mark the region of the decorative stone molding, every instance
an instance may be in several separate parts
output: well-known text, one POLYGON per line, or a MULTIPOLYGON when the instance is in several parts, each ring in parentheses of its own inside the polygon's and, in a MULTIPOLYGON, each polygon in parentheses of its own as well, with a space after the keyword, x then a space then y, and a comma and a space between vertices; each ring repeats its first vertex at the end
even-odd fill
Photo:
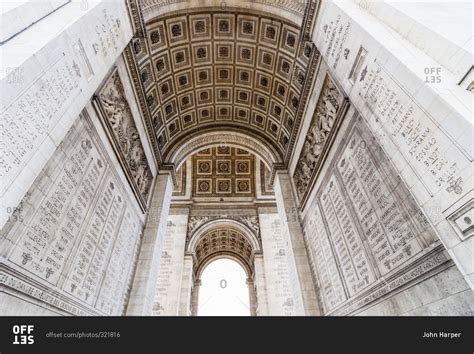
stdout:
POLYGON ((223 217, 214 215, 210 216, 189 216, 186 244, 188 245, 190 241, 194 236, 197 230, 201 229, 205 224, 212 222, 220 221, 224 222, 229 220, 235 221, 243 225, 249 229, 253 234, 258 241, 258 245, 261 243, 260 238, 260 229, 258 217, 257 215, 230 215, 223 217))
POLYGON ((135 36, 143 38, 144 34, 145 34, 143 20, 141 15, 142 11, 141 5, 142 3, 141 1, 129 0, 127 0, 127 4, 129 11, 131 21, 135 36))
POLYGON ((274 196, 274 188, 272 183, 271 182, 271 171, 267 168, 263 162, 259 161, 257 167, 259 171, 259 176, 258 176, 260 180, 261 194, 265 196, 274 196))
POLYGON ((316 20, 321 1, 319 0, 307 0, 306 5, 302 26, 302 31, 300 32, 301 40, 308 41, 311 39, 312 31, 314 24, 316 20))
MULTIPOLYGON (((307 0, 252 0, 254 1, 245 0, 231 1, 233 0, 224 1, 220 0, 218 1, 214 1, 214 5, 218 7, 222 10, 236 6, 248 7, 249 4, 257 4, 264 8, 279 10, 287 13, 297 18, 303 17, 305 12, 305 4, 307 0)), ((142 9, 143 13, 147 18, 158 12, 163 13, 162 9, 166 7, 170 8, 174 5, 175 8, 180 4, 185 7, 191 5, 193 0, 142 0, 142 9)))
POLYGON ((216 256, 227 254, 231 254, 237 257, 240 261, 245 263, 247 269, 251 271, 253 270, 253 253, 254 249, 244 234, 232 228, 219 228, 209 231, 200 237, 194 249, 196 262, 194 264, 195 274, 200 274, 200 270, 205 266, 208 261, 216 256))
POLYGON ((305 5, 306 0, 256 0, 252 1, 255 2, 270 6, 276 7, 285 11, 286 11, 290 12, 299 16, 303 16, 304 13, 305 5))
MULTIPOLYGON (((199 198, 219 197, 223 198, 242 197, 255 197, 255 155, 243 149, 227 146, 216 146, 218 147, 207 148, 197 153, 192 156, 192 187, 191 193, 192 197, 199 198)), ((181 168, 186 165, 182 163, 181 168)))
POLYGON ((107 132, 118 158, 131 185, 143 209, 146 209, 148 199, 153 178, 138 131, 135 124, 132 113, 125 95, 123 86, 118 71, 115 69, 103 86, 100 89, 94 99, 94 103, 105 129, 107 132))
POLYGON ((253 153, 260 157, 269 168, 280 161, 278 153, 258 140, 240 133, 235 132, 231 133, 223 131, 218 131, 205 134, 204 133, 186 141, 178 148, 177 146, 175 150, 171 151, 166 160, 178 166, 189 156, 207 147, 220 146, 231 146, 240 147, 253 153))
MULTIPOLYGON (((447 217, 447 219, 461 240, 465 240, 474 235, 474 198, 471 198, 461 206, 453 206, 447 210, 452 213, 447 217)), ((471 197, 474 194, 474 193, 471 193, 471 197)))
MULTIPOLYGON (((191 237, 191 236, 194 232, 196 230, 202 225, 208 221, 209 221, 211 217, 207 216, 191 216, 189 217, 187 235, 186 243, 188 243, 191 237)), ((219 218, 217 216, 213 218, 215 219, 219 218)))
MULTIPOLYGON (((144 38, 139 30, 127 49, 126 57, 142 112, 145 116, 147 131, 160 169, 171 169, 174 182, 176 165, 172 158, 173 150, 191 135, 200 133, 204 130, 215 131, 223 127, 263 141, 280 156, 277 160, 283 161, 283 156, 291 156, 299 124, 297 118, 304 109, 308 90, 303 91, 308 77, 313 78, 308 72, 311 56, 311 42, 299 42, 299 26, 285 20, 275 19, 274 7, 290 10, 303 16, 305 1, 258 1, 258 8, 269 9, 267 16, 263 11, 259 17, 243 13, 226 11, 218 6, 205 13, 193 11, 183 17, 169 16, 150 19, 145 23, 144 38), (224 43, 229 34, 235 39, 230 45, 224 43), (227 57, 232 59, 229 66, 227 57)), ((143 19, 150 8, 165 7, 164 13, 182 1, 146 1, 139 4, 131 0, 129 6, 135 29, 143 27, 143 19)), ((273 182, 274 174, 273 168, 281 168, 282 164, 268 164, 273 182)))
MULTIPOLYGON (((309 41, 300 44, 300 51, 305 51, 309 52, 310 62, 307 73, 304 80, 304 84, 301 97, 301 103, 298 109, 296 116, 295 125, 295 131, 298 132, 302 122, 303 115, 305 114, 308 100, 312 90, 314 83, 314 78, 317 72, 320 65, 321 60, 321 56, 315 45, 309 41)), ((290 145, 290 149, 287 152, 285 158, 285 166, 288 166, 291 158, 294 156, 294 149, 298 134, 296 134, 291 137, 289 145, 290 145)), ((271 182, 273 183, 274 176, 273 174, 271 182)))
POLYGON ((344 316, 349 315, 357 311, 363 311, 364 307, 375 302, 379 302, 385 300, 386 296, 390 296, 396 290, 400 291, 406 287, 415 283, 418 283, 431 276, 444 270, 453 265, 453 262, 448 255, 446 251, 441 251, 442 247, 438 247, 438 252, 425 258, 419 263, 412 267, 402 275, 396 278, 388 279, 376 290, 367 294, 367 293, 357 297, 346 303, 340 308, 332 312, 325 314, 327 315, 338 316, 344 316))
POLYGON ((325 157, 331 145, 336 132, 337 132, 341 119, 345 112, 347 107, 348 101, 336 86, 332 78, 327 73, 312 119, 293 177, 301 208, 304 207, 309 193, 315 181, 319 170, 325 160, 325 157))
POLYGON ((187 178, 187 170, 186 163, 183 163, 180 167, 176 172, 176 183, 174 184, 173 193, 173 197, 180 196, 185 196, 186 194, 187 182, 186 184, 187 178))
POLYGON ((247 225, 254 233, 258 238, 259 234, 259 221, 258 216, 254 215, 250 216, 241 216, 237 217, 237 220, 247 225))

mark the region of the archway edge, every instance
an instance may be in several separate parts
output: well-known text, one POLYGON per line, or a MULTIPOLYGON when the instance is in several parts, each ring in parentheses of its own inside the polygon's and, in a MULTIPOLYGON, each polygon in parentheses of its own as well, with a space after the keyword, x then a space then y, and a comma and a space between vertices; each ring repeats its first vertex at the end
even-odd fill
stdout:
MULTIPOLYGON (((205 0, 202 4, 202 8, 211 10, 230 11, 238 11, 244 13, 261 13, 278 18, 284 19, 296 25, 301 25, 304 16, 305 2, 302 7, 300 2, 295 1, 293 5, 289 2, 280 0, 274 1, 272 5, 268 3, 242 0, 205 0)), ((147 6, 141 5, 144 21, 147 23, 163 17, 184 11, 191 12, 193 0, 174 2, 168 4, 157 2, 148 2, 147 6)))
POLYGON ((228 228, 234 228, 246 237, 253 249, 253 252, 260 250, 260 245, 257 238, 254 234, 249 227, 235 220, 226 218, 220 218, 205 223, 197 228, 192 234, 187 246, 186 251, 191 253, 195 253, 196 248, 202 236, 215 229, 228 228))
POLYGON ((233 261, 237 263, 242 267, 246 274, 248 279, 251 279, 253 275, 252 270, 250 266, 241 256, 234 252, 226 251, 222 252, 216 253, 211 254, 204 259, 198 266, 195 271, 195 279, 201 279, 203 273, 207 266, 215 261, 224 259, 228 259, 233 261))
POLYGON ((173 164, 177 169, 191 155, 207 147, 222 146, 229 146, 241 148, 250 151, 261 159, 270 171, 274 165, 282 163, 279 153, 270 146, 249 135, 238 132, 231 132, 224 130, 217 130, 219 131, 207 132, 203 132, 180 144, 176 144, 176 148, 170 152, 166 162, 173 164))

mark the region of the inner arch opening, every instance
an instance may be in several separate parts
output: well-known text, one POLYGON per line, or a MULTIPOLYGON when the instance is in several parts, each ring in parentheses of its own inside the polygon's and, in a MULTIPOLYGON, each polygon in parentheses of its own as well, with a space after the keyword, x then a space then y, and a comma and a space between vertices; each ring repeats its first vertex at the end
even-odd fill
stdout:
POLYGON ((243 267, 236 261, 229 258, 222 258, 211 261, 204 269, 201 276, 201 284, 199 294, 197 316, 251 316, 249 301, 249 291, 247 283, 247 275, 243 267))
POLYGON ((167 153, 165 157, 167 163, 174 164, 178 169, 186 159, 192 155, 204 149, 210 148, 218 146, 222 147, 226 146, 244 149, 256 155, 265 165, 270 171, 275 164, 281 164, 283 160, 278 150, 271 145, 264 142, 257 138, 252 136, 248 133, 244 134, 238 131, 227 132, 223 130, 217 130, 213 131, 202 131, 194 135, 188 135, 171 149, 167 153))

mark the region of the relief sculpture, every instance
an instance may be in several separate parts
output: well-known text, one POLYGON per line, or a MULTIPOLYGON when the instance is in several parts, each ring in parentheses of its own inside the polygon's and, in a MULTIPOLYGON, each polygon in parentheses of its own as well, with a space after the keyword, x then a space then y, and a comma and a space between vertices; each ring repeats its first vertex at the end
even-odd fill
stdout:
POLYGON ((95 101, 98 107, 105 124, 112 136, 113 142, 118 154, 119 159, 122 163, 125 171, 131 181, 132 187, 138 194, 141 205, 145 208, 153 178, 150 169, 139 134, 133 119, 132 113, 124 93, 124 89, 117 70, 116 70, 104 85, 97 96, 95 101))
POLYGON ((302 201, 306 195, 316 170, 321 163, 321 156, 324 150, 328 149, 330 142, 330 138, 333 134, 333 128, 340 115, 343 102, 343 96, 329 76, 326 76, 314 113, 296 168, 293 178, 295 182, 298 198, 302 201))

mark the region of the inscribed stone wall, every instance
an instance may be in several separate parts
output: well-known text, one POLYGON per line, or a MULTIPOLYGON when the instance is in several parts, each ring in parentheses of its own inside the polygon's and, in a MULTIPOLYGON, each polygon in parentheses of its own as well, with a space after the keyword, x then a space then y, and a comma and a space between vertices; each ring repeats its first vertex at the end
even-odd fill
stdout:
POLYGON ((294 315, 295 309, 294 299, 290 274, 288 263, 288 254, 287 245, 283 237, 281 229, 281 223, 278 214, 266 214, 263 213, 259 215, 262 242, 262 246, 264 257, 264 268, 268 301, 268 314, 274 316, 289 316, 294 315))
MULTIPOLYGON (((458 85, 459 81, 448 69, 387 26, 382 23, 354 2, 322 2, 313 38, 334 79, 349 98, 351 103, 360 113, 367 126, 387 155, 399 177, 407 186, 470 286, 474 288, 473 237, 473 226, 472 215, 474 204, 473 174, 472 103, 472 93, 458 85), (440 73, 434 76, 425 74, 433 70, 440 73)), ((409 29, 406 36, 416 36, 416 30, 409 29)), ((343 179, 344 169, 339 172, 343 179)), ((417 252, 417 246, 411 250, 417 252)))
POLYGON ((184 261, 184 254, 188 217, 187 213, 180 215, 171 211, 168 220, 162 246, 162 253, 160 261, 158 280, 156 288, 156 294, 153 309, 153 315, 159 315, 174 316, 178 315, 181 283, 184 261))
POLYGON ((303 219, 303 223, 313 271, 317 280, 321 304, 326 314, 348 314, 419 278, 426 277, 429 272, 442 271, 449 263, 449 257, 440 243, 434 231, 394 169, 360 116, 356 113, 353 120, 344 135, 334 156, 330 161, 325 161, 328 165, 309 208, 303 219))
POLYGON ((127 192, 116 170, 89 118, 84 111, 34 182, 15 212, 1 231, 0 245, 1 265, 0 285, 3 292, 16 292, 59 308, 67 313, 79 315, 119 315, 123 313, 127 298, 142 227, 138 206, 127 192))
POLYGON ((0 176, 1 180, 0 193, 0 228, 5 223, 66 134, 73 123, 130 39, 132 35, 125 2, 105 2, 90 5, 86 10, 80 11, 75 4, 68 4, 12 38, 2 46, 2 67, 6 69, 1 74, 0 114, 2 118, 0 145, 0 176), (58 32, 63 22, 63 31, 58 32))

